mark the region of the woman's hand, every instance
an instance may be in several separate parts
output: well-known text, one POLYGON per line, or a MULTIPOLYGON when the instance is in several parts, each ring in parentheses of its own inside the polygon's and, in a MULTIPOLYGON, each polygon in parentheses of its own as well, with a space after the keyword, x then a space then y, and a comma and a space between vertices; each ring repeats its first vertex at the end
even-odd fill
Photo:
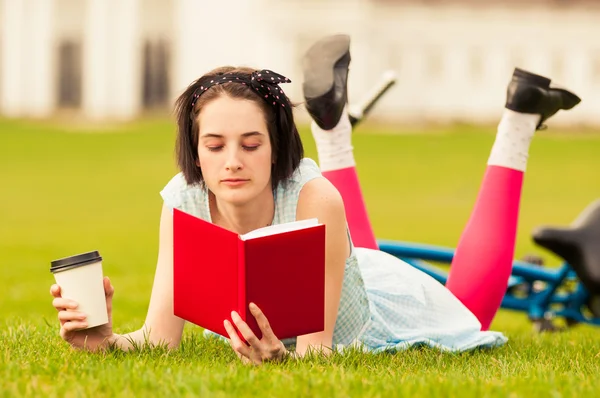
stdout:
POLYGON ((112 322, 112 301, 114 289, 110 282, 109 278, 105 277, 103 281, 108 313, 109 323, 88 329, 87 330, 87 314, 77 311, 78 303, 72 300, 62 298, 60 286, 56 284, 51 286, 50 292, 54 299, 52 303, 55 308, 58 312, 58 317, 61 326, 60 331, 60 336, 72 346, 80 349, 84 348, 93 351, 108 346, 109 340, 113 337, 112 322))
POLYGON ((251 363, 257 365, 271 361, 278 361, 284 358, 287 354, 287 350, 283 344, 274 334, 265 315, 253 302, 249 306, 250 311, 255 318, 262 333, 262 338, 258 339, 247 324, 242 319, 237 312, 232 311, 232 319, 235 325, 249 345, 242 341, 233 325, 227 320, 224 321, 224 326, 230 338, 230 342, 232 347, 240 359, 245 363, 251 363))

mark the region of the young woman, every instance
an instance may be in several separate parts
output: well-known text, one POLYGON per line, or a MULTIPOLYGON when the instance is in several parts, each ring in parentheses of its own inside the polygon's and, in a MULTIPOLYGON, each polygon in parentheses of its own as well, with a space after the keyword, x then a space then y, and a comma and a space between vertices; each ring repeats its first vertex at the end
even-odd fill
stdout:
MULTIPOLYGON (((486 331, 504 295, 511 269, 521 188, 530 140, 544 121, 561 109, 570 109, 580 101, 576 96, 564 90, 550 88, 548 79, 517 69, 509 84, 505 109, 474 211, 459 244, 447 286, 443 286, 425 274, 389 255, 379 251, 367 216, 356 173, 351 143, 351 126, 345 109, 347 101, 346 86, 350 57, 348 36, 338 34, 319 41, 307 53, 304 60, 304 91, 307 108, 314 121, 312 129, 317 146, 320 168, 313 160, 303 157, 303 148, 293 119, 292 106, 280 86, 290 80, 272 71, 227 67, 213 70, 192 83, 177 100, 177 159, 181 171, 161 191, 164 202, 160 222, 159 256, 147 317, 142 329, 120 336, 113 332, 112 323, 86 330, 86 315, 77 311, 77 303, 61 297, 59 285, 50 287, 61 325, 60 336, 74 347, 94 351, 115 345, 125 350, 132 348, 132 342, 166 343, 171 347, 178 347, 185 321, 173 315, 172 250, 172 209, 177 208, 241 234, 263 226, 317 217, 326 226, 325 331, 297 337, 295 354, 303 356, 309 349, 327 353, 334 349, 354 345, 370 351, 405 348, 417 344, 427 344, 445 350, 457 351, 502 344, 507 340, 501 333, 486 331)), ((259 340, 235 312, 224 323, 229 343, 242 361, 257 364, 285 357, 289 352, 269 327, 268 315, 252 304, 250 308, 264 334, 259 340), (249 344, 243 343, 237 335, 237 328, 249 344)), ((106 300, 111 320, 113 288, 105 277, 106 300)))

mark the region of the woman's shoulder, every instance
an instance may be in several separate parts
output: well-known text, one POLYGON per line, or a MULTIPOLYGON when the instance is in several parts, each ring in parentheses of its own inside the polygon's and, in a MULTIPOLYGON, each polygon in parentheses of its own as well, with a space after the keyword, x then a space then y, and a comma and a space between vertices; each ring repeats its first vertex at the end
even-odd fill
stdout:
POLYGON ((319 167, 313 159, 308 158, 304 158, 291 179, 291 180, 297 184, 299 189, 298 194, 299 199, 301 198, 309 200, 309 201, 323 199, 341 199, 339 192, 331 182, 326 178, 318 178, 323 176, 319 167))
POLYGON ((307 182, 317 177, 321 177, 322 175, 320 168, 314 160, 310 158, 305 157, 300 161, 299 165, 289 179, 288 183, 290 182, 298 184, 303 185, 307 182))
POLYGON ((303 158, 300 163, 291 176, 281 182, 278 186, 276 195, 279 200, 283 199, 296 201, 303 187, 310 181, 314 180, 315 178, 322 177, 321 171, 315 161, 309 158, 303 158))
POLYGON ((315 161, 309 158, 304 158, 291 177, 278 187, 276 199, 280 222, 288 222, 295 221, 298 214, 298 205, 301 212, 318 207, 321 205, 326 206, 330 205, 335 207, 342 203, 340 194, 330 181, 324 178, 318 166, 315 161))
POLYGON ((301 216, 312 217, 318 216, 329 218, 329 217, 343 219, 345 214, 343 200, 340 193, 334 185, 327 178, 318 178, 310 180, 306 183, 300 192, 298 198, 297 215, 301 216))
POLYGON ((167 206, 171 208, 176 208, 185 212, 200 216, 199 212, 203 209, 202 203, 204 200, 204 187, 200 184, 189 184, 186 180, 184 174, 181 172, 171 178, 160 192, 160 194, 167 206))

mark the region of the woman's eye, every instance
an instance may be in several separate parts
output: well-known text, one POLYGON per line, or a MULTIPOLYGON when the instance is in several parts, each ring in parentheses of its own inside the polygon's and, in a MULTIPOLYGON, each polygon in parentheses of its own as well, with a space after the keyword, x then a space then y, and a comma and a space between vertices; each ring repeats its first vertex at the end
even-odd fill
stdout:
POLYGON ((207 149, 212 152, 216 152, 222 149, 224 147, 222 146, 208 146, 207 149))
POLYGON ((258 149, 260 147, 257 145, 254 145, 250 146, 243 146, 243 149, 247 151, 253 151, 258 149))

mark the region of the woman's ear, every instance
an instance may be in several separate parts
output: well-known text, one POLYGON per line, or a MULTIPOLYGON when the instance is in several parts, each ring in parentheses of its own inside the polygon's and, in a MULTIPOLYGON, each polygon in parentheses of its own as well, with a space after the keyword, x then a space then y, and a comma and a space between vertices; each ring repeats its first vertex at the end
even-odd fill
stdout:
POLYGON ((201 167, 200 164, 198 157, 195 161, 196 166, 200 168, 201 167))

